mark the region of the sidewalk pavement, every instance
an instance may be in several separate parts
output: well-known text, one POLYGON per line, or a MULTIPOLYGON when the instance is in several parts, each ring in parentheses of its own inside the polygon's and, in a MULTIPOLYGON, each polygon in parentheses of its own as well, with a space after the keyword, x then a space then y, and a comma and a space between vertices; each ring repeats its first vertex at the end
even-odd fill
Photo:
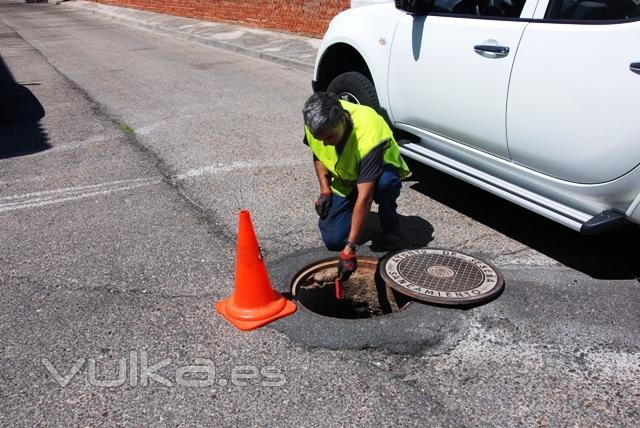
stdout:
POLYGON ((320 44, 320 39, 285 33, 250 28, 234 25, 206 21, 126 8, 110 6, 82 0, 60 3, 61 6, 92 13, 130 25, 215 47, 262 59, 280 64, 303 71, 312 72, 317 50, 320 44))

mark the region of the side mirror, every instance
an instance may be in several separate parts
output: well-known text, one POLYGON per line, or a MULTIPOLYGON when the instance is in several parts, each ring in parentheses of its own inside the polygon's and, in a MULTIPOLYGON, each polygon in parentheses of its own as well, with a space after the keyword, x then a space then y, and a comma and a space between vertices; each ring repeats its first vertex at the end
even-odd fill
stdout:
POLYGON ((395 5, 397 9, 402 10, 409 13, 413 15, 427 15, 433 8, 435 0, 395 0, 395 5))

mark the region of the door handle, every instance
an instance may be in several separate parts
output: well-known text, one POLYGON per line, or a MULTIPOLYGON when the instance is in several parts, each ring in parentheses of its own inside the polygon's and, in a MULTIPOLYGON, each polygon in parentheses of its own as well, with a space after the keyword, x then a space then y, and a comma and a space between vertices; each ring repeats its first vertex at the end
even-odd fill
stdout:
POLYGON ((491 58, 497 58, 506 57, 509 53, 510 49, 506 46, 494 45, 474 45, 474 51, 478 54, 484 57, 491 58))
POLYGON ((638 63, 631 63, 630 66, 630 70, 635 73, 638 74, 640 74, 640 62, 636 62, 638 63))

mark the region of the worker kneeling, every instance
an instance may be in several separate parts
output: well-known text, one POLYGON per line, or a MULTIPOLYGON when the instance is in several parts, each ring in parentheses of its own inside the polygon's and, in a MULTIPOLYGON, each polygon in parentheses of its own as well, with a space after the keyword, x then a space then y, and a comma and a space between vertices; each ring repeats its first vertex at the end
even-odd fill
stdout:
POLYGON ((400 248, 401 241, 396 201, 400 193, 402 179, 411 174, 400 154, 399 147, 387 123, 376 111, 369 107, 340 100, 332 93, 317 92, 309 97, 303 108, 305 131, 304 141, 312 150, 315 170, 319 181, 320 195, 314 205, 319 217, 319 227, 325 246, 332 251, 341 251, 338 272, 340 279, 345 280, 357 269, 356 252, 373 200, 379 205, 378 212, 383 232, 382 243, 388 249, 400 248))

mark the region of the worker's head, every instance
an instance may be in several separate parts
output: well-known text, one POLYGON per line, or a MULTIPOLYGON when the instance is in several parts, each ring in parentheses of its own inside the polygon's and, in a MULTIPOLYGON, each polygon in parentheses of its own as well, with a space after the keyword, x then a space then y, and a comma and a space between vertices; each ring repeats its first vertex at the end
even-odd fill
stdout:
POLYGON ((322 141, 326 145, 337 146, 343 138, 344 133, 347 128, 347 120, 345 112, 337 97, 333 93, 320 92, 316 92, 309 97, 305 103, 303 110, 304 122, 313 136, 317 139, 322 141))

